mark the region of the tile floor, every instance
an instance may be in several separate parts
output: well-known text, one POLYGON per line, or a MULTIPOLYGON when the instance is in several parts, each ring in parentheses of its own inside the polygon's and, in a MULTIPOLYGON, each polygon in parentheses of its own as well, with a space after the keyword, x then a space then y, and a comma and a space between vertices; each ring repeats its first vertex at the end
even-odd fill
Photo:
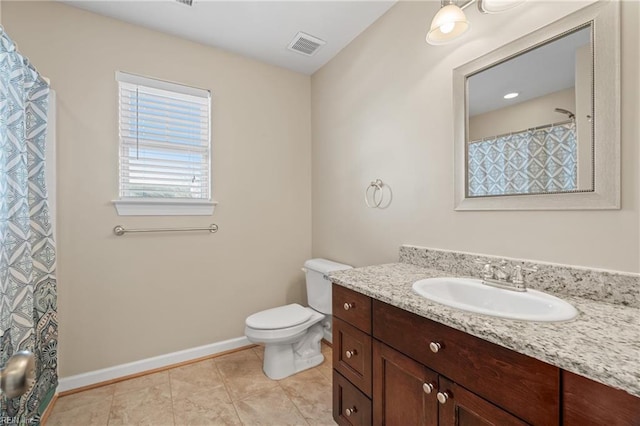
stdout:
POLYGON ((263 347, 257 347, 165 371, 62 397, 58 399, 45 426, 95 426, 132 425, 175 426, 196 425, 200 426, 227 425, 335 425, 331 413, 332 394, 331 348, 323 343, 322 349, 326 359, 321 365, 279 381, 274 381, 267 378, 262 371, 263 347))

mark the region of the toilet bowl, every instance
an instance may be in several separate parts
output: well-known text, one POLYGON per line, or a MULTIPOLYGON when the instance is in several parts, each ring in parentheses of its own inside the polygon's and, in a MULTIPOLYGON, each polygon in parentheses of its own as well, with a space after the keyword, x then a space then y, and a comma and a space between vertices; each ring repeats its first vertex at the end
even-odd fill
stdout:
POLYGON ((307 297, 310 307, 304 307, 296 303, 265 310, 251 315, 245 320, 245 334, 249 341, 265 346, 263 370, 269 378, 279 380, 322 363, 324 359, 321 350, 321 341, 323 337, 331 341, 331 284, 327 274, 332 271, 350 269, 350 266, 323 259, 313 259, 306 261, 303 270, 306 275, 307 297))

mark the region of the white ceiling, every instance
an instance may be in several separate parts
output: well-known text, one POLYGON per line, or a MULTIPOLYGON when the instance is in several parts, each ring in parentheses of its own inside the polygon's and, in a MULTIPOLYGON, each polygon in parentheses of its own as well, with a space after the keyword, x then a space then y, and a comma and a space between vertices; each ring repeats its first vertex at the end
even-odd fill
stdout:
POLYGON ((306 74, 312 74, 332 58, 344 47, 395 4, 395 0, 319 1, 228 1, 194 0, 192 8, 172 0, 131 0, 111 1, 89 0, 59 0, 66 4, 93 12, 223 49, 306 74), (311 57, 286 49, 299 30, 327 42, 311 57))
POLYGON ((513 105, 564 89, 575 87, 575 57, 576 49, 590 43, 591 37, 590 26, 513 58, 474 75, 468 79, 469 103, 469 117, 513 105), (504 100, 503 95, 516 91, 520 95, 514 99, 504 100))

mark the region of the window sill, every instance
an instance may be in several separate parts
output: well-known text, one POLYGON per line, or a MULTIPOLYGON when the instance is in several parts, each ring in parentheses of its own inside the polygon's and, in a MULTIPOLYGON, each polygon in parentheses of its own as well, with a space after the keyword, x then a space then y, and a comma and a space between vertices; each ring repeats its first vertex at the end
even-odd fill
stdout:
POLYGON ((121 200, 112 200, 113 203, 119 216, 208 216, 212 215, 217 202, 213 201, 178 200, 172 199, 163 200, 155 199, 151 200, 147 199, 125 199, 121 200))

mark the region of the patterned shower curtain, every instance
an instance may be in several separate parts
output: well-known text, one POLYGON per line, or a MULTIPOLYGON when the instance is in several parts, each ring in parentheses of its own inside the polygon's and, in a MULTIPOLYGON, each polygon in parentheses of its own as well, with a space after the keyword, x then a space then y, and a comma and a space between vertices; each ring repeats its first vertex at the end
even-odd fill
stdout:
POLYGON ((45 182, 45 143, 49 90, 49 86, 23 56, 18 53, 12 40, 0 29, 0 366, 4 366, 11 355, 19 350, 30 350, 36 356, 36 383, 23 397, 10 399, 4 395, 0 396, 0 423, 38 425, 40 415, 52 397, 57 385, 57 338, 55 261, 56 257, 49 212, 45 182))
POLYGON ((575 121, 571 121, 471 142, 468 151, 468 196, 482 196, 570 191, 577 189, 577 146, 575 121))

